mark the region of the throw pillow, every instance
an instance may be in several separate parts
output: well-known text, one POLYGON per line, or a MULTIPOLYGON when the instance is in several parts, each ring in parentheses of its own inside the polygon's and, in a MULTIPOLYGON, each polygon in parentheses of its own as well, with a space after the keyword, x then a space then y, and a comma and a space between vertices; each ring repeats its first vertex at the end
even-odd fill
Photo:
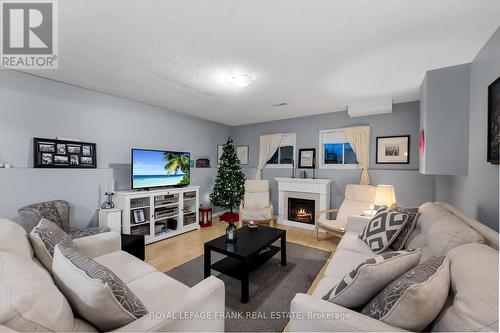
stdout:
POLYGON ((408 220, 408 214, 401 214, 391 210, 388 207, 384 206, 379 209, 375 215, 370 221, 359 236, 371 249, 374 253, 380 253, 387 249, 397 236, 408 220))
POLYGON ((72 241, 71 237, 52 221, 42 218, 40 221, 30 233, 29 236, 30 241, 34 250, 35 255, 48 271, 52 271, 52 261, 55 247, 59 244, 76 248, 78 248, 76 244, 72 241))
POLYGON ((431 323, 437 316, 446 302, 450 286, 449 260, 445 257, 440 257, 419 265, 412 269, 395 280, 386 287, 372 300, 364 307, 361 313, 389 324, 411 331, 421 331, 431 323))
POLYGON ((143 304, 118 276, 108 269, 90 258, 80 253, 73 248, 58 245, 54 252, 53 273, 56 284, 66 297, 76 313, 102 331, 109 331, 123 326, 149 313, 143 304))
POLYGON ((408 239, 415 228, 418 222, 419 210, 418 208, 405 208, 397 204, 395 204, 390 208, 398 213, 407 214, 408 216, 408 220, 406 224, 402 228, 400 232, 390 246, 390 248, 396 251, 403 249, 408 239))
POLYGON ((366 260, 349 273, 323 297, 323 299, 348 308, 352 308, 365 305, 387 285, 395 279, 418 264, 421 256, 420 250, 402 250, 404 251, 388 252, 383 254, 366 260))

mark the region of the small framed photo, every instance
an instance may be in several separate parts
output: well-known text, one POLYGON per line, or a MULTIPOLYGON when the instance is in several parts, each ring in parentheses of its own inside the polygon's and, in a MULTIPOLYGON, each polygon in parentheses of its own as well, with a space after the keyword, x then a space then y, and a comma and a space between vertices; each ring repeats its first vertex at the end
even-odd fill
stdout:
POLYGON ((85 156, 91 156, 92 152, 91 147, 90 145, 83 145, 82 148, 82 155, 85 156))
POLYGON ((81 152, 81 146, 77 145, 67 145, 67 148, 68 154, 80 154, 81 152))
POLYGON ((66 144, 64 144, 58 143, 56 146, 56 151, 58 155, 65 155, 67 151, 66 148, 66 144))
POLYGON ((249 146, 247 145, 243 145, 241 146, 237 146, 236 149, 237 158, 239 159, 241 165, 248 165, 249 153, 249 146))
POLYGON ((39 152, 44 153, 55 153, 55 147, 54 143, 46 143, 40 142, 38 148, 39 152))
POLYGON ((70 155, 70 165, 74 166, 78 166, 79 164, 79 156, 77 155, 70 155))
POLYGON ((41 164, 44 165, 52 165, 53 163, 53 155, 49 153, 42 153, 41 156, 41 164))
POLYGON ((409 152, 410 137, 411 136, 407 135, 402 136, 394 136, 376 137, 376 164, 409 164, 409 160, 410 150, 409 152))
POLYGON ((137 223, 141 223, 146 221, 145 218, 144 210, 142 209, 136 209, 138 210, 134 210, 133 214, 134 218, 134 222, 137 223))
POLYGON ((220 164, 220 160, 222 156, 223 152, 223 148, 224 146, 219 144, 218 146, 217 144, 217 163, 220 164))
POLYGON ((93 163, 92 157, 88 157, 82 156, 81 159, 81 164, 88 165, 94 164, 93 163))
POLYGON ((299 161, 298 168, 313 169, 315 168, 315 148, 308 148, 306 149, 299 149, 299 161))
POLYGON ((54 164, 60 164, 65 165, 69 163, 69 161, 68 156, 66 156, 54 155, 54 164))

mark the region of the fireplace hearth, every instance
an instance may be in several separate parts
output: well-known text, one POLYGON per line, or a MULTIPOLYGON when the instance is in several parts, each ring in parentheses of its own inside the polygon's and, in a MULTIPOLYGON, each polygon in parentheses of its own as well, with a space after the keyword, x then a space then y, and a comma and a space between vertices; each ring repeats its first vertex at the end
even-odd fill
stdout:
POLYGON ((288 197, 288 220, 303 223, 315 225, 315 200, 292 198, 288 197))

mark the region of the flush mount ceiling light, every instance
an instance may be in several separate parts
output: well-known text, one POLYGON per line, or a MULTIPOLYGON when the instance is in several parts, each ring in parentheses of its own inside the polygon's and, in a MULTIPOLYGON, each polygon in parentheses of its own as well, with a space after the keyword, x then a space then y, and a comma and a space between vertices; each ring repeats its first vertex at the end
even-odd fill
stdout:
POLYGON ((244 88, 242 87, 246 87, 250 85, 254 82, 254 78, 251 75, 247 74, 239 73, 235 73, 237 74, 232 74, 231 78, 231 82, 234 86, 244 88))

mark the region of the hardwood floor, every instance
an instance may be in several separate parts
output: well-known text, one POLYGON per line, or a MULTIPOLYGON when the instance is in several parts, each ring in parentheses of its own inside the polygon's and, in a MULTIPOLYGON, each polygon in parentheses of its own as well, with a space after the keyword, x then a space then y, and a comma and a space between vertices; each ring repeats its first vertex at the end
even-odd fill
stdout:
MULTIPOLYGON (((227 224, 219 221, 214 217, 213 226, 193 231, 151 244, 146 246, 146 262, 150 264, 160 271, 165 272, 171 269, 202 255, 204 250, 203 246, 205 242, 220 236, 224 234, 227 224)), ((287 241, 310 247, 329 251, 333 254, 340 239, 336 237, 328 236, 322 236, 320 241, 316 240, 314 231, 305 229, 285 226, 276 223, 272 226, 287 230, 287 241)), ((326 263, 309 289, 308 294, 312 293, 318 282, 321 278, 326 267, 326 263)), ((330 257, 327 263, 331 260, 331 255, 330 257)))

